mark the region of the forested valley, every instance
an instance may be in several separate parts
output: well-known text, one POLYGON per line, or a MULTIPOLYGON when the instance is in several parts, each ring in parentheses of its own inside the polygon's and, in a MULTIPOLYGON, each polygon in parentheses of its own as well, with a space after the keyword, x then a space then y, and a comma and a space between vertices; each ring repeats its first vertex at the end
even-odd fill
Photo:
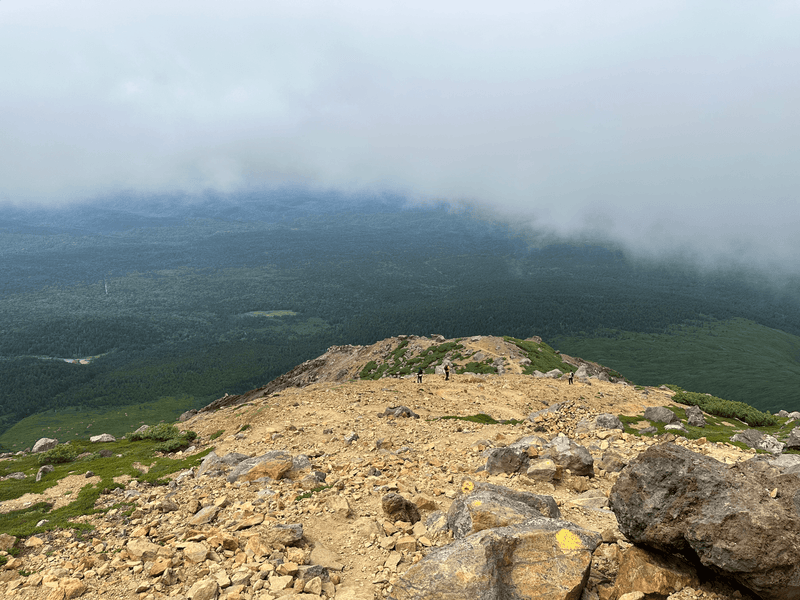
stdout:
MULTIPOLYGON (((676 326, 742 320, 794 336, 800 335, 800 285, 790 280, 779 287, 731 272, 701 273, 680 265, 658 266, 636 263, 619 250, 595 245, 543 245, 519 231, 440 206, 402 210, 394 199, 309 198, 247 198, 237 203, 210 200, 181 207, 171 203, 134 205, 121 199, 97 209, 1 210, 0 219, 0 433, 30 414, 51 410, 131 406, 170 397, 185 397, 185 409, 201 406, 226 393, 238 393, 257 387, 335 344, 367 344, 391 335, 410 334, 539 336, 568 353, 582 339, 621 341, 631 332, 656 335, 675 334, 676 326)), ((764 389, 764 398, 736 397, 737 385, 726 388, 727 398, 765 407, 777 394, 800 410, 800 398, 786 398, 786 389, 764 389)), ((664 373, 642 371, 646 384, 680 383, 680 365, 670 361, 664 373)), ((775 365, 776 376, 800 366, 800 349, 775 365)), ((636 361, 625 360, 627 378, 637 380, 636 361)))

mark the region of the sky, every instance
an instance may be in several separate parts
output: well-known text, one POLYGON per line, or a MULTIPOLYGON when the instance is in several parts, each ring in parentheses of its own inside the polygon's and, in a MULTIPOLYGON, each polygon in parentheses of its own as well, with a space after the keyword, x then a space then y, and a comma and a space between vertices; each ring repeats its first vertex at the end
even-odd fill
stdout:
POLYGON ((223 192, 291 184, 353 192, 398 192, 414 202, 444 201, 508 221, 552 239, 608 241, 646 258, 683 258, 701 265, 747 265, 757 269, 800 274, 800 2, 699 1, 518 1, 230 1, 0 0, 0 205, 61 204, 106 198, 120 192, 148 194, 223 192))

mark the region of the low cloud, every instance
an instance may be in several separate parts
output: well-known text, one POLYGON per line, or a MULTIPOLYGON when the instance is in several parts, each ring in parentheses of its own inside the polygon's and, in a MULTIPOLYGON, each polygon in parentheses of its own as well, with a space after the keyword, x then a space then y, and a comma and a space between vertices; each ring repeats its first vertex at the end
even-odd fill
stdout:
POLYGON ((555 2, 328 3, 322 2, 139 2, 126 5, 91 0, 69 4, 43 0, 5 0, 0 11, 0 202, 58 204, 129 191, 151 194, 215 190, 232 194, 243 188, 301 183, 349 191, 393 191, 420 202, 435 199, 466 205, 548 236, 619 243, 643 258, 681 257, 703 265, 738 265, 795 272, 800 254, 797 159, 800 149, 800 83, 800 10, 795 3, 555 2))

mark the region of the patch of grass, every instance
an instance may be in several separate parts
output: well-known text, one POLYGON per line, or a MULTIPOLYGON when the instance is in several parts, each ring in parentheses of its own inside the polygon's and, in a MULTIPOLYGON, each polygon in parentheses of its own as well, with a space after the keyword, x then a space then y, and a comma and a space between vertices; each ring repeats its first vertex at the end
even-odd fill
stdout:
POLYGON ((513 425, 522 423, 522 421, 517 419, 497 420, 489 415, 482 413, 469 416, 443 416, 432 420, 460 420, 474 423, 485 424, 511 424, 513 425))
POLYGON ((523 369, 523 374, 531 374, 536 370, 545 373, 554 369, 558 369, 565 373, 576 371, 575 367, 567 363, 563 362, 559 354, 551 347, 544 342, 540 343, 504 336, 503 340, 514 344, 523 351, 531 363, 523 369))
POLYGON ((219 429, 210 435, 210 440, 214 440, 218 438, 224 434, 224 430, 223 429, 219 429))
POLYGON ((709 318, 668 327, 663 333, 640 333, 618 330, 598 331, 595 337, 566 337, 558 340, 559 346, 567 352, 621 371, 629 378, 644 385, 655 386, 666 380, 673 382, 685 389, 705 390, 719 397, 746 403, 761 411, 800 410, 796 386, 800 373, 800 337, 741 318, 720 321, 709 318), (746 377, 733 375, 747 373, 746 377))
POLYGON ((302 493, 295 497, 295 503, 305 499, 311 498, 313 494, 328 489, 332 488, 332 485, 324 485, 313 488, 312 490, 302 493))
POLYGON ((0 501, 15 499, 26 493, 38 494, 55 485, 66 476, 80 474, 90 470, 101 479, 97 484, 87 483, 68 505, 55 510, 50 502, 39 502, 21 510, 0 514, 0 531, 19 537, 23 537, 57 528, 90 529, 91 525, 76 523, 72 520, 79 516, 100 512, 94 505, 104 490, 111 490, 123 486, 113 481, 114 477, 128 475, 144 483, 155 484, 166 483, 165 475, 198 465, 211 448, 201 453, 179 460, 157 456, 159 441, 151 439, 132 440, 123 439, 102 446, 112 451, 112 457, 101 457, 87 440, 73 441, 70 445, 79 454, 90 451, 88 456, 70 463, 55 464, 53 472, 44 476, 40 482, 35 481, 39 457, 35 455, 22 456, 0 462, 0 476, 19 471, 27 475, 26 479, 0 481, 0 501), (131 465, 136 462, 151 465, 148 474, 142 474, 131 465), (35 526, 42 519, 49 521, 41 527, 35 526))
POLYGON ((251 428, 251 425, 249 424, 245 424, 240 427, 239 432, 242 432, 247 430, 251 428))
POLYGON ((497 368, 492 365, 492 360, 487 358, 484 362, 479 362, 471 361, 462 366, 455 368, 455 373, 460 374, 467 373, 467 372, 479 374, 497 374, 497 368))

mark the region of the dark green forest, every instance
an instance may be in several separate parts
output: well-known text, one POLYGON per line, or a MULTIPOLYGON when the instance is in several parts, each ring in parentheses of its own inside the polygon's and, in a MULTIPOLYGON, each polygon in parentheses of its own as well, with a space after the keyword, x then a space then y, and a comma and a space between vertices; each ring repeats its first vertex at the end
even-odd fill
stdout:
MULTIPOLYGON (((622 331, 661 335, 673 326, 691 322, 741 319, 800 336, 800 285, 792 280, 779 289, 737 273, 699 273, 683 266, 646 265, 632 261, 620 250, 590 245, 538 245, 531 238, 502 225, 438 207, 401 211, 391 203, 349 204, 320 210, 319 198, 302 209, 274 198, 258 203, 251 199, 223 210, 219 202, 181 209, 154 206, 133 215, 119 207, 60 213, 9 211, 0 224, 0 432, 33 412, 71 407, 101 408, 154 402, 163 397, 187 397, 187 409, 205 404, 225 393, 240 393, 259 386, 335 344, 366 344, 397 334, 461 336, 491 334, 525 338, 535 334, 568 353, 570 343, 582 338, 617 339, 622 331), (292 311, 277 317, 250 313, 275 310, 292 311), (87 364, 66 363, 61 359, 87 359, 87 364)), ((737 398, 730 392, 727 397, 759 405, 759 398, 737 398)), ((663 382, 675 382, 672 362, 663 382)), ((623 373, 635 381, 637 373, 623 373)))

